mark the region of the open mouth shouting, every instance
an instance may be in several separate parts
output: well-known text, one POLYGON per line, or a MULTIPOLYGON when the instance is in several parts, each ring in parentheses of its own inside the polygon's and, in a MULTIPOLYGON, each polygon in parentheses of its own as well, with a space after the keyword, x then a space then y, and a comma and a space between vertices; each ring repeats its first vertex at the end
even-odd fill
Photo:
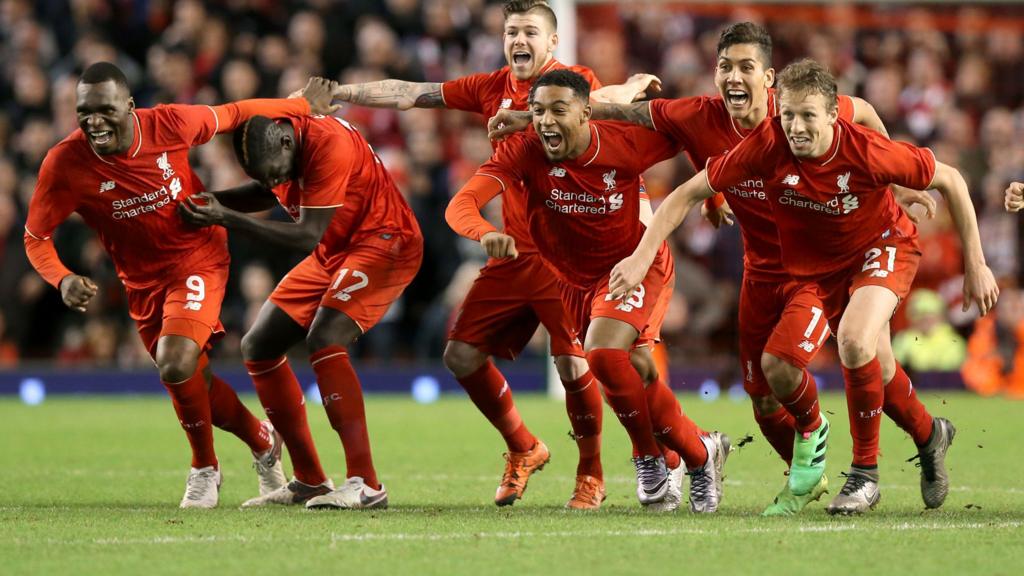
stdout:
POLYGON ((532 61, 532 54, 526 51, 521 50, 517 50, 512 53, 512 64, 517 67, 526 67, 530 65, 532 61))
POLYGON ((745 91, 741 89, 728 89, 726 92, 726 100, 730 107, 738 109, 743 108, 747 105, 750 100, 750 95, 745 91))
POLYGON ((549 131, 541 131, 540 135, 543 141, 546 151, 550 154, 554 154, 559 151, 563 142, 563 136, 557 132, 549 131))
POLYGON ((88 132, 88 137, 93 144, 98 147, 105 147, 113 141, 114 133, 110 130, 97 130, 88 132))

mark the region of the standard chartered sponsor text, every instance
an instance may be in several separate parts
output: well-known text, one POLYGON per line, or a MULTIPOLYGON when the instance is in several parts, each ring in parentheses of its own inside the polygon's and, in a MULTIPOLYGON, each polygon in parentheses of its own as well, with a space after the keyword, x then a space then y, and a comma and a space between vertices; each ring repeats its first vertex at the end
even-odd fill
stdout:
POLYGON ((170 194, 166 186, 162 186, 160 189, 143 195, 129 198, 113 200, 111 203, 112 210, 112 217, 116 220, 121 220, 135 217, 144 214, 154 212, 160 208, 170 203, 171 199, 170 194))
POLYGON ((782 205, 808 209, 833 215, 839 215, 838 199, 833 199, 826 204, 813 201, 799 194, 791 189, 787 189, 779 199, 779 203, 782 205))

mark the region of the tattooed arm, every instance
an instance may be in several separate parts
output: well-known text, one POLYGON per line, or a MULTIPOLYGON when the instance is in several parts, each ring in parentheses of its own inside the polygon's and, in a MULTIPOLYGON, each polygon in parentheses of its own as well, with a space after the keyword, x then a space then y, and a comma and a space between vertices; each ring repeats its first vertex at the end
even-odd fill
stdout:
POLYGON ((654 129, 654 124, 651 115, 649 102, 637 102, 629 104, 614 104, 608 103, 592 102, 592 119, 597 120, 611 120, 627 122, 640 125, 650 129, 654 129))
POLYGON ((333 99, 369 107, 390 108, 405 110, 415 107, 420 108, 442 108, 446 106, 441 95, 441 83, 428 83, 410 82, 390 79, 381 81, 366 83, 341 85, 335 88, 333 94, 333 99))

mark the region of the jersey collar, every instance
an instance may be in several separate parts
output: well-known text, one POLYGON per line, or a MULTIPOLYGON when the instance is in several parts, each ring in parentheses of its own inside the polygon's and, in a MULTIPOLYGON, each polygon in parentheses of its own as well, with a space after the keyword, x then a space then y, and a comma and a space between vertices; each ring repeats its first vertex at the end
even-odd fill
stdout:
MULTIPOLYGON (((131 112, 135 127, 132 144, 124 155, 114 155, 115 158, 135 158, 140 152, 142 145, 142 135, 141 124, 135 111, 131 112)), ((100 160, 107 164, 113 165, 115 162, 106 159, 104 156, 97 153, 88 141, 88 137, 86 135, 86 144, 91 152, 100 160)))

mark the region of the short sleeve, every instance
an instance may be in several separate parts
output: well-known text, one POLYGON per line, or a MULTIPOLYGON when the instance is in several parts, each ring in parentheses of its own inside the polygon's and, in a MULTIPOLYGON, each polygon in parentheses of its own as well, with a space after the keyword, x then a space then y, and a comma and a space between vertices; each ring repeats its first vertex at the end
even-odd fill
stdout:
POLYGON ((640 126, 630 126, 631 138, 636 152, 633 157, 638 164, 637 171, 642 172, 662 161, 676 156, 680 151, 680 146, 678 142, 666 135, 640 126))
POLYGON ((163 143, 181 142, 190 147, 204 144, 210 141, 218 131, 218 119, 213 107, 202 105, 163 105, 153 108, 158 114, 157 128, 160 132, 159 141, 163 143))
POLYGON ((697 140, 701 131, 706 129, 706 122, 700 116, 707 99, 699 97, 690 97, 674 99, 656 99, 649 102, 651 117, 655 130, 668 135, 677 141, 683 148, 691 150, 695 148, 694 144, 697 140))
POLYGON ((40 168, 35 189, 30 201, 25 230, 33 237, 40 240, 48 239, 60 223, 78 208, 78 199, 72 188, 66 184, 66 179, 62 177, 59 168, 63 163, 58 157, 60 148, 54 148, 46 156, 40 168))
POLYGON ((838 117, 852 123, 854 122, 855 114, 856 113, 855 104, 853 98, 847 95, 838 95, 838 117))
POLYGON ((603 85, 592 70, 586 66, 576 65, 572 65, 569 69, 583 76, 589 83, 592 91, 597 90, 603 87, 603 85))
POLYGON ((359 155, 355 147, 357 141, 348 134, 335 134, 328 132, 317 131, 307 135, 303 160, 303 189, 300 204, 301 208, 325 208, 341 206, 344 202, 349 182, 355 167, 355 161, 359 155))
POLYGON ((498 72, 489 74, 474 74, 443 83, 441 87, 442 97, 446 108, 484 114, 485 110, 485 104, 494 91, 493 85, 496 80, 498 72))
POLYGON ((873 133, 869 155, 870 160, 868 165, 872 167, 872 174, 878 185, 895 184, 916 190, 926 190, 935 178, 936 162, 933 152, 927 148, 921 148, 905 142, 893 141, 873 133))
POLYGON ((766 168, 773 164, 775 144, 775 126, 777 122, 764 122, 727 153, 709 159, 705 167, 709 187, 716 192, 721 192, 749 178, 751 174, 765 174, 771 171, 766 168))

